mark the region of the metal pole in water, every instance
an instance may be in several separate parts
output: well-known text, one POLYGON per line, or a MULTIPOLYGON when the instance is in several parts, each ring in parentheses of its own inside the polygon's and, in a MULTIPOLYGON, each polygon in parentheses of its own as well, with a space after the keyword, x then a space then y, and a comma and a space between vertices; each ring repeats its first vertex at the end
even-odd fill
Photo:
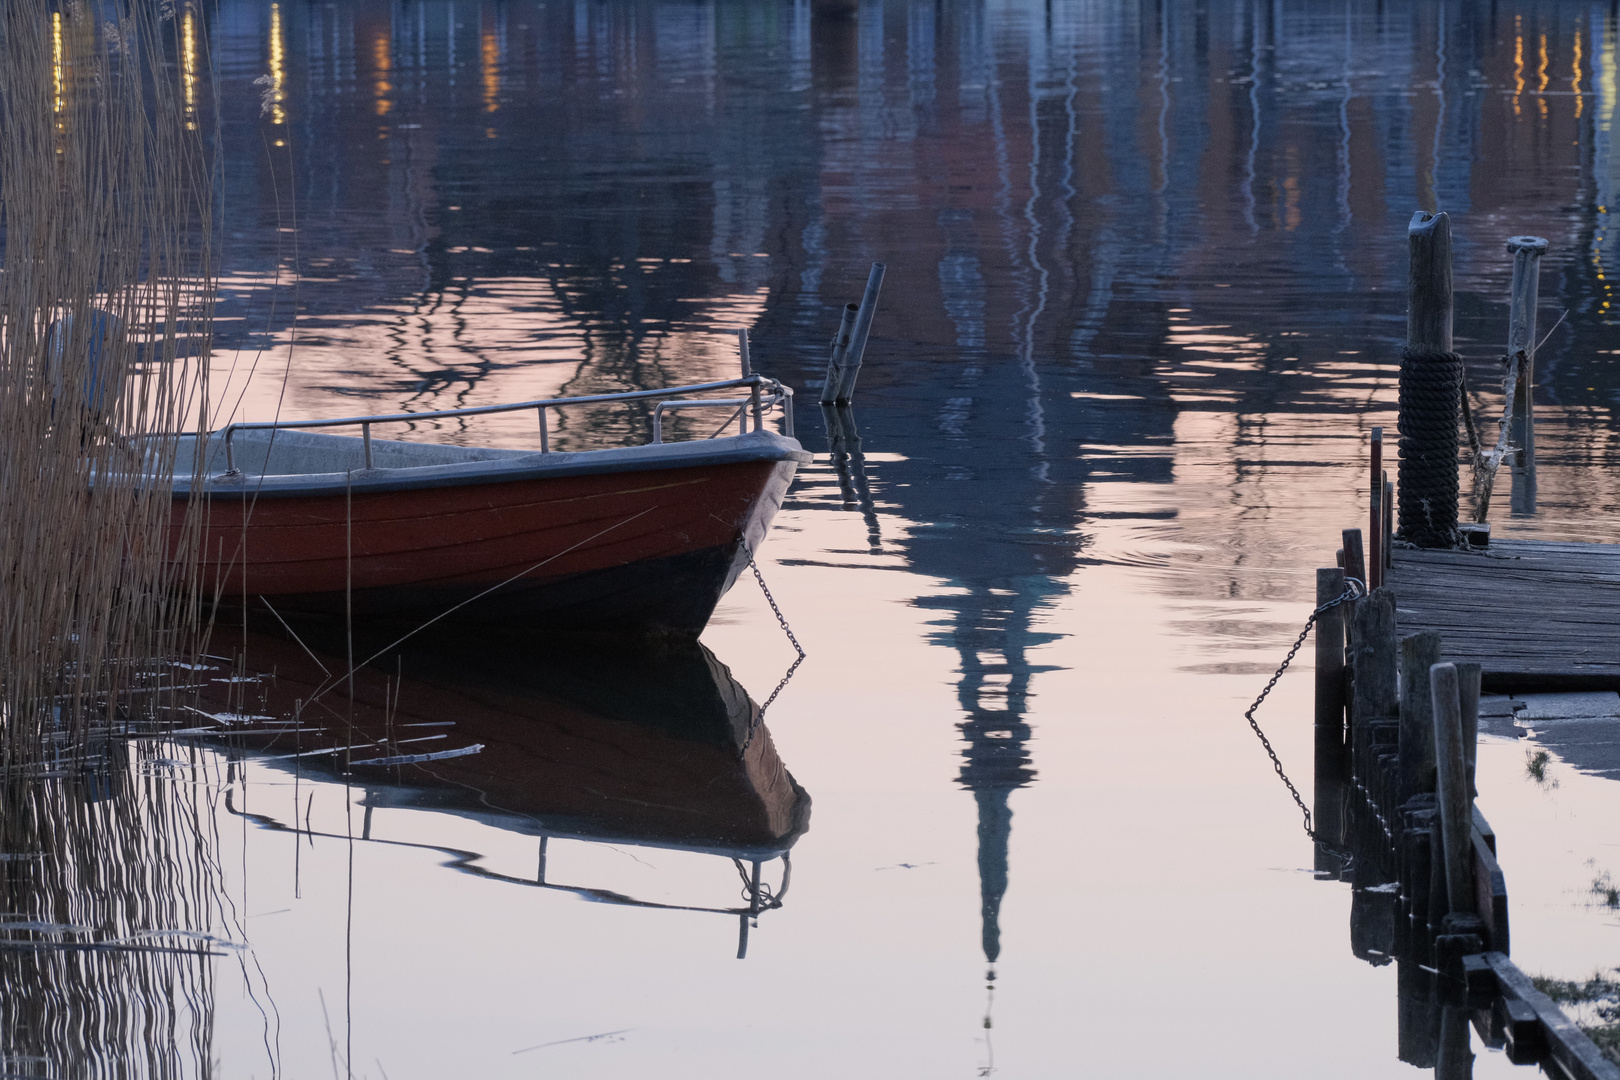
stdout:
POLYGON ((1548 241, 1540 237, 1524 235, 1508 238, 1506 249, 1514 258, 1511 283, 1508 362, 1519 367, 1513 405, 1513 441, 1518 449, 1513 470, 1514 482, 1510 509, 1516 513, 1534 514, 1536 510, 1536 470, 1534 450, 1533 385, 1537 327, 1536 311, 1539 298, 1539 261, 1548 248, 1548 241))
POLYGON ((883 263, 875 262, 872 266, 865 292, 852 330, 850 343, 844 358, 844 366, 836 400, 842 403, 851 402, 862 362, 886 267, 883 263))
POLYGON ((847 304, 843 310, 840 326, 833 340, 832 349, 826 376, 821 392, 821 405, 831 405, 835 403, 842 380, 846 353, 851 342, 855 319, 860 307, 855 304, 847 304))

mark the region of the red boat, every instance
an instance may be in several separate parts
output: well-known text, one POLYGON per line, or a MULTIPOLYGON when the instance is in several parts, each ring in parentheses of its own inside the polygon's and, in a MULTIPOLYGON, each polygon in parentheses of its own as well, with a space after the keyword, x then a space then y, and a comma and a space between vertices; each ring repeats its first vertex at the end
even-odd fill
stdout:
MULTIPOLYGON (((531 401, 499 406, 296 422, 235 424, 210 434, 203 479, 175 476, 175 538, 189 499, 207 499, 202 566, 204 584, 224 607, 269 608, 280 615, 340 616, 414 623, 443 620, 567 631, 690 637, 699 633, 766 533, 806 452, 792 436, 792 390, 770 379, 753 374, 740 379, 651 391, 531 401), (549 409, 616 401, 652 403, 652 441, 644 445, 584 452, 552 452, 546 430, 549 409), (372 439, 372 427, 533 409, 539 416, 538 450, 498 449, 372 439), (691 441, 663 442, 663 420, 668 409, 731 409, 741 434, 691 441), (359 437, 306 431, 316 427, 360 427, 359 437), (780 407, 782 434, 765 429, 765 414, 780 407)), ((196 437, 184 438, 177 461, 192 461, 196 437)))

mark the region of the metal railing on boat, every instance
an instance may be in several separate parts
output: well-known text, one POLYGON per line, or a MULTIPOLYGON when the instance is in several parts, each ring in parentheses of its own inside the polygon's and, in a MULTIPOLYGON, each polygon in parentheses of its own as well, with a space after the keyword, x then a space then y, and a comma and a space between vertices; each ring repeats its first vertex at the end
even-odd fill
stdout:
POLYGON ((794 437, 793 390, 777 380, 754 373, 741 378, 675 387, 560 398, 538 399, 501 405, 475 406, 424 412, 408 412, 328 419, 231 423, 219 431, 224 441, 227 474, 234 474, 234 435, 239 431, 297 429, 356 426, 362 429, 365 468, 372 468, 371 427, 376 424, 402 423, 513 412, 534 409, 538 415, 541 453, 550 453, 547 410, 565 406, 676 397, 735 388, 748 387, 749 397, 741 398, 660 401, 652 413, 652 443, 663 442, 663 412, 671 408, 735 408, 740 416, 740 434, 747 434, 750 413, 755 431, 762 429, 765 411, 781 405, 783 435, 794 437))

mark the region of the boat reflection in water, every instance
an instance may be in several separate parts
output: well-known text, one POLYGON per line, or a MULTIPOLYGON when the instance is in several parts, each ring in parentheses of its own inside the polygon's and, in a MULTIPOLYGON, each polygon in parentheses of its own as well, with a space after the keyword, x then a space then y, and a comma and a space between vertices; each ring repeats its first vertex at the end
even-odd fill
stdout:
MULTIPOLYGON (((707 648, 692 642, 605 653, 511 634, 495 639, 422 633, 400 643, 357 633, 352 650, 361 666, 348 680, 348 641, 341 629, 299 626, 295 638, 255 632, 216 635, 211 651, 230 660, 236 674, 207 682, 201 706, 208 722, 182 732, 181 737, 226 742, 288 771, 337 776, 363 790, 361 839, 370 840, 373 811, 379 808, 445 813, 538 838, 538 873, 522 879, 481 866, 470 852, 449 852, 457 869, 496 880, 577 894, 594 902, 719 913, 739 918, 739 958, 745 956, 750 925, 762 911, 780 907, 791 871, 789 851, 808 825, 811 798, 787 771, 762 723, 762 710, 707 648), (555 881, 547 876, 547 845, 556 838, 658 847, 730 858, 743 876, 743 904, 705 906, 657 903, 581 883, 555 881), (766 883, 765 865, 782 862, 775 886, 766 883)), ((306 825, 261 819, 268 826, 298 830, 306 825)))

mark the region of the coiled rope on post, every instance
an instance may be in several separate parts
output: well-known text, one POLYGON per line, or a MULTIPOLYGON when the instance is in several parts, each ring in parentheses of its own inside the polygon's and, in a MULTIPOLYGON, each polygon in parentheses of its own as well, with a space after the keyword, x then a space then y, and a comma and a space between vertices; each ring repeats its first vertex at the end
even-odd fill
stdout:
POLYGON ((1404 348, 1399 378, 1399 480, 1401 493, 1398 520, 1400 538, 1421 548, 1449 548, 1457 545, 1458 497, 1458 423, 1462 373, 1462 360, 1456 352, 1420 352, 1404 348))

